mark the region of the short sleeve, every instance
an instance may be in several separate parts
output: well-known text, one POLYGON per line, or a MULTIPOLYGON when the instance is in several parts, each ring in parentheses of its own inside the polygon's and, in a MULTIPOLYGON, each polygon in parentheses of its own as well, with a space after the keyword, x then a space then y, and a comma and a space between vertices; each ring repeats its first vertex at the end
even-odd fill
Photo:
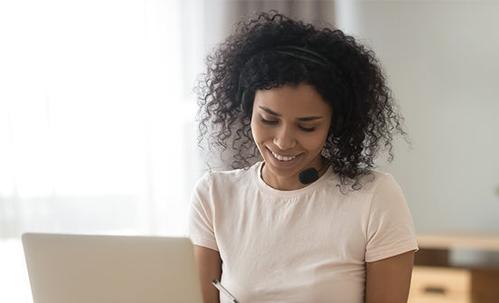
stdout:
POLYGON ((196 184, 191 198, 191 202, 189 212, 189 222, 188 226, 189 232, 189 236, 193 244, 196 245, 206 247, 218 251, 214 230, 214 224, 213 220, 214 216, 213 203, 210 198, 211 197, 210 190, 210 174, 206 173, 196 184))
POLYGON ((380 176, 380 182, 374 191, 371 202, 370 211, 367 227, 367 241, 365 257, 365 262, 373 262, 413 250, 417 251, 418 247, 413 220, 405 198, 399 185, 390 174, 384 174, 380 176))

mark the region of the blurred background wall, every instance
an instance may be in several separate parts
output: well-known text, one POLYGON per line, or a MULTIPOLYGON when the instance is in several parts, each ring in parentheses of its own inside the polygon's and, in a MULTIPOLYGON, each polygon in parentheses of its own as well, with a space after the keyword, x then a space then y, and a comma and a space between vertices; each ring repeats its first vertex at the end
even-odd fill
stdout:
POLYGON ((499 1, 381 1, 345 2, 338 8, 339 26, 373 48, 384 67, 395 97, 406 119, 406 126, 412 141, 412 150, 400 140, 397 145, 395 161, 386 168, 397 177, 405 191, 413 214, 418 232, 422 233, 446 231, 499 233, 499 33, 499 1))

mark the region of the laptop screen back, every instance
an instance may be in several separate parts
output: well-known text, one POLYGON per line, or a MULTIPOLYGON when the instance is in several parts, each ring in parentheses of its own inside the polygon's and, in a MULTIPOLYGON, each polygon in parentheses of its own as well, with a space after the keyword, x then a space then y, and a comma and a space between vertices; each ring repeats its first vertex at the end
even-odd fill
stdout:
POLYGON ((34 303, 105 303, 113 302, 128 303, 161 303, 169 302, 184 303, 202 303, 200 284, 193 254, 193 246, 188 238, 143 237, 139 236, 102 236, 47 234, 27 233, 22 238, 34 303))

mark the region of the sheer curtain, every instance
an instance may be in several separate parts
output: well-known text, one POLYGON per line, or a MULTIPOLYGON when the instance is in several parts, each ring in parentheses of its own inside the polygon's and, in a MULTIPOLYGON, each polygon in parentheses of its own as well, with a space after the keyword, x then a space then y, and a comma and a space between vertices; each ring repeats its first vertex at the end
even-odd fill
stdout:
POLYGON ((196 147, 194 117, 196 108, 192 88, 196 74, 200 72, 204 50, 203 35, 200 30, 203 19, 203 1, 116 0, 62 1, 58 0, 0 1, 0 302, 32 302, 19 236, 27 231, 73 233, 116 234, 181 235, 186 233, 186 220, 190 190, 203 171, 196 147))

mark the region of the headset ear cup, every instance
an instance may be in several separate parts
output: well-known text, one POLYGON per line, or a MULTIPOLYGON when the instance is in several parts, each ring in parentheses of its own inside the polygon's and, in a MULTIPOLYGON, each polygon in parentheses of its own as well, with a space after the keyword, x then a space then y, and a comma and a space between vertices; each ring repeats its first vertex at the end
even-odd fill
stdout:
POLYGON ((251 92, 251 90, 243 89, 241 93, 240 100, 240 106, 241 112, 245 114, 246 115, 251 116, 252 112, 252 107, 253 103, 254 93, 251 92))
POLYGON ((239 94, 240 107, 240 111, 243 113, 245 113, 246 108, 245 103, 246 90, 242 89, 240 95, 239 94))
POLYGON ((344 120, 342 116, 339 116, 336 118, 333 117, 334 121, 333 122, 333 127, 332 131, 334 136, 337 137, 341 135, 343 131, 344 120))

